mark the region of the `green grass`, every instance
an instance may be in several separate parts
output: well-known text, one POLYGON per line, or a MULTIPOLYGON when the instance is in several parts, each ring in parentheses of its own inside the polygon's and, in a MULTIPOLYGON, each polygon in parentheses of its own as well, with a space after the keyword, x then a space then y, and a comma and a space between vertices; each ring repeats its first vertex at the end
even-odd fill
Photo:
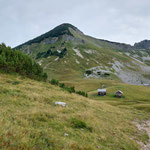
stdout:
POLYGON ((136 110, 140 110, 143 114, 143 118, 150 115, 150 98, 149 100, 150 94, 150 87, 141 86, 125 84, 126 83, 120 83, 119 80, 111 80, 93 79, 76 79, 78 80, 68 81, 64 81, 62 82, 70 86, 75 86, 75 89, 80 90, 82 89, 83 90, 87 92, 88 92, 89 98, 107 103, 113 106, 116 106, 120 108, 130 109, 134 111, 136 108, 136 110), (107 95, 103 97, 97 95, 97 89, 100 88, 106 88, 107 90, 107 95), (120 90, 123 92, 123 97, 121 98, 117 98, 114 96, 116 91, 117 91, 120 90))
POLYGON ((91 98, 102 101, 106 101, 105 102, 114 106, 117 106, 121 108, 134 109, 140 110, 145 114, 149 113, 148 114, 149 116, 150 110, 150 98, 149 100, 150 95, 149 90, 150 92, 150 87, 138 86, 135 85, 121 84, 118 83, 118 85, 110 85, 107 89, 107 95, 105 97, 101 97, 97 96, 97 91, 93 91, 89 93, 88 93, 90 97, 91 98), (123 91, 124 94, 123 98, 119 99, 114 97, 114 95, 117 90, 119 90, 123 91))
MULTIPOLYGON (((142 120, 148 117, 149 111, 144 111, 136 108, 135 106, 143 105, 142 107, 146 107, 145 105, 148 105, 149 89, 145 88, 141 91, 142 87, 119 84, 113 81, 103 81, 109 89, 109 93, 112 94, 117 89, 123 90, 125 94, 125 98, 121 99, 116 99, 109 95, 106 97, 96 97, 94 90, 98 84, 93 83, 93 80, 88 80, 85 85, 90 85, 90 81, 94 84, 90 86, 85 86, 87 91, 91 91, 89 93, 92 99, 86 98, 63 91, 58 87, 44 82, 40 82, 20 77, 16 75, 10 75, 0 74, 0 121, 1 125, 0 130, 0 149, 43 149, 58 150, 62 149, 69 150, 95 150, 99 147, 104 150, 120 150, 121 148, 127 150, 138 150, 139 146, 133 138, 134 136, 137 140, 147 142, 147 135, 141 131, 140 135, 132 121, 136 119, 142 120), (54 101, 62 101, 67 103, 67 107, 55 106, 54 101), (139 92, 137 96, 133 94, 131 90, 137 90, 145 93, 141 97, 139 92), (20 84, 12 84, 17 81, 20 84), (66 132, 69 136, 63 136, 66 132), (122 108, 122 104, 127 102, 122 108), (127 94, 126 92, 131 92, 127 94), (134 104, 129 105, 134 102, 134 104)), ((85 90, 82 81, 82 90, 85 90)))

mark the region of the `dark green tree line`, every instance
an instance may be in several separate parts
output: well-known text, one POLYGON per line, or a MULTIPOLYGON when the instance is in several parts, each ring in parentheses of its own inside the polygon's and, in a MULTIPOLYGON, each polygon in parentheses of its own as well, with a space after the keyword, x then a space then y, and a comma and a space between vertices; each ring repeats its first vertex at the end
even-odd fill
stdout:
POLYGON ((15 72, 19 74, 33 79, 40 80, 46 80, 47 78, 47 74, 43 72, 43 70, 39 64, 38 64, 34 61, 28 56, 19 51, 15 50, 15 51, 10 48, 12 47, 8 47, 3 43, 1 44, 0 45, 0 70, 4 72, 11 73, 11 72, 15 72))

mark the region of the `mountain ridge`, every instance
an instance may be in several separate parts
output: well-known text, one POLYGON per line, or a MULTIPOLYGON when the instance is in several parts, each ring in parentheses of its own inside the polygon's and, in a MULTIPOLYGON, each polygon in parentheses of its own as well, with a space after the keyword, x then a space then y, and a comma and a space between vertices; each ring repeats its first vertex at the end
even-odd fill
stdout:
POLYGON ((86 35, 77 28, 70 24, 63 24, 46 33, 17 47, 16 48, 29 55, 39 63, 49 75, 50 79, 51 78, 55 77, 61 80, 72 79, 76 77, 79 78, 103 78, 103 79, 107 78, 114 79, 118 78, 122 81, 127 83, 136 84, 146 83, 149 82, 150 75, 150 51, 147 49, 142 49, 142 50, 128 44, 123 43, 111 42, 107 40, 97 39, 90 36, 86 35), (91 70, 91 75, 87 76, 86 71, 91 70), (106 71, 109 76, 104 76, 106 71))
MULTIPOLYGON (((13 48, 14 49, 20 48, 19 49, 23 46, 23 45, 35 43, 39 43, 40 42, 46 38, 51 37, 56 37, 61 35, 66 34, 73 36, 69 30, 69 28, 72 28, 74 30, 78 30, 80 33, 85 34, 78 29, 78 28, 73 25, 69 23, 62 23, 62 24, 57 26, 49 31, 36 37, 37 38, 33 38, 33 39, 23 43, 24 44, 21 44, 13 48)), ((100 41, 103 41, 118 45, 126 45, 133 48, 138 48, 138 46, 136 46, 144 42, 150 42, 150 40, 145 39, 145 40, 138 42, 134 43, 134 45, 128 44, 124 42, 119 42, 111 41, 103 39, 97 38, 90 36, 88 37, 94 38, 100 41)))

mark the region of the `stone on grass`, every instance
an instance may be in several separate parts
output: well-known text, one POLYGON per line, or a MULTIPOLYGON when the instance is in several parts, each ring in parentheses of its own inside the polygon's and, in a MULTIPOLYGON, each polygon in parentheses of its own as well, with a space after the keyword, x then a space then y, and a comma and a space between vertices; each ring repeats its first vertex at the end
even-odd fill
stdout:
POLYGON ((69 134, 65 133, 64 132, 64 136, 69 136, 69 134))
POLYGON ((64 102, 60 102, 56 101, 55 104, 55 105, 59 105, 65 107, 67 104, 64 102))

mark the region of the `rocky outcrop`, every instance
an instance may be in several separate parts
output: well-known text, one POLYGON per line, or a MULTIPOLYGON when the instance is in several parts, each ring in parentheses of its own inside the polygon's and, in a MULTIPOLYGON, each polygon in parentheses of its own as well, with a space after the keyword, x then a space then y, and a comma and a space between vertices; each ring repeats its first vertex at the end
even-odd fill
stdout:
POLYGON ((138 43, 135 43, 134 46, 135 48, 140 49, 150 49, 150 40, 144 40, 138 43))

